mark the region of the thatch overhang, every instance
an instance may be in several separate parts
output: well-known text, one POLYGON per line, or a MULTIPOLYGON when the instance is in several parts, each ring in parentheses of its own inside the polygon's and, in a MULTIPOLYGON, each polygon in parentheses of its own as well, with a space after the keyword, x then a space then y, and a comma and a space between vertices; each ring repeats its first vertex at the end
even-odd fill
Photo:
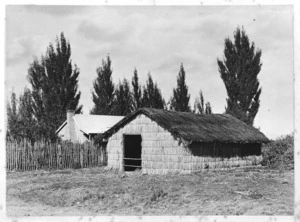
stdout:
POLYGON ((211 143, 211 142, 234 143, 268 143, 269 139, 264 134, 254 127, 248 125, 234 117, 228 114, 196 114, 189 112, 179 112, 159 109, 147 108, 142 108, 128 115, 108 130, 96 138, 96 142, 99 142, 110 137, 113 134, 137 117, 137 116, 142 114, 154 121, 163 128, 171 133, 174 137, 179 139, 187 144, 194 142, 206 142, 211 143))

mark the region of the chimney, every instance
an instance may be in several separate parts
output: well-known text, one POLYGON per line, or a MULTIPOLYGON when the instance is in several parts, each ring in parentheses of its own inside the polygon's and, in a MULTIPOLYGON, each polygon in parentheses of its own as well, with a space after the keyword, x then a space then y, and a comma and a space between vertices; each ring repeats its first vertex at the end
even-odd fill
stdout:
POLYGON ((73 116, 74 118, 75 112, 74 110, 68 110, 67 113, 67 126, 66 135, 66 139, 71 141, 74 142, 75 142, 77 138, 75 130, 75 122, 73 116))

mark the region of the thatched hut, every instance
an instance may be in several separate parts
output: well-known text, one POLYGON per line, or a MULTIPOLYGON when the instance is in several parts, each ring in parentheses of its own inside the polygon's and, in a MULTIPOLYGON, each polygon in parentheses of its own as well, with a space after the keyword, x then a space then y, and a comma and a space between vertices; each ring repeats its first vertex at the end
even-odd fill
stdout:
POLYGON ((108 169, 113 169, 121 171, 130 171, 142 168, 142 172, 151 174, 160 173, 175 172, 188 173, 205 169, 223 168, 256 165, 262 160, 261 151, 261 147, 262 143, 269 142, 268 138, 258 130, 227 114, 217 114, 201 115, 192 113, 143 108, 127 116, 103 134, 107 141, 108 169))

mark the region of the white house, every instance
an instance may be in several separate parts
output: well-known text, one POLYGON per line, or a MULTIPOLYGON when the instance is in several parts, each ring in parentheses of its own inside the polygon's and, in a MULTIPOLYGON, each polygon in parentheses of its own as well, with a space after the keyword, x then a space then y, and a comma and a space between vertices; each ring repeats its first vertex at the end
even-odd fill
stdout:
POLYGON ((95 135, 100 134, 106 131, 122 119, 125 117, 123 116, 100 115, 75 114, 75 111, 67 111, 67 120, 56 130, 56 134, 63 140, 69 140, 73 142, 84 142, 93 138, 95 135))

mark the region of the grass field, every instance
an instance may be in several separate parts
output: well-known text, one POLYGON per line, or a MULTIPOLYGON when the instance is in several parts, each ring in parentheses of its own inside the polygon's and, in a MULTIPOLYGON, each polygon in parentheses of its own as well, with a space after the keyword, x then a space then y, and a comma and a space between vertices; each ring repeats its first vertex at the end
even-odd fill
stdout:
POLYGON ((263 168, 243 169, 224 171, 204 172, 187 175, 172 174, 166 175, 143 175, 138 172, 127 174, 120 174, 109 172, 104 172, 104 168, 92 168, 88 169, 47 171, 15 172, 7 173, 7 212, 9 216, 31 216, 54 215, 292 215, 294 207, 294 171, 279 171, 263 168))

